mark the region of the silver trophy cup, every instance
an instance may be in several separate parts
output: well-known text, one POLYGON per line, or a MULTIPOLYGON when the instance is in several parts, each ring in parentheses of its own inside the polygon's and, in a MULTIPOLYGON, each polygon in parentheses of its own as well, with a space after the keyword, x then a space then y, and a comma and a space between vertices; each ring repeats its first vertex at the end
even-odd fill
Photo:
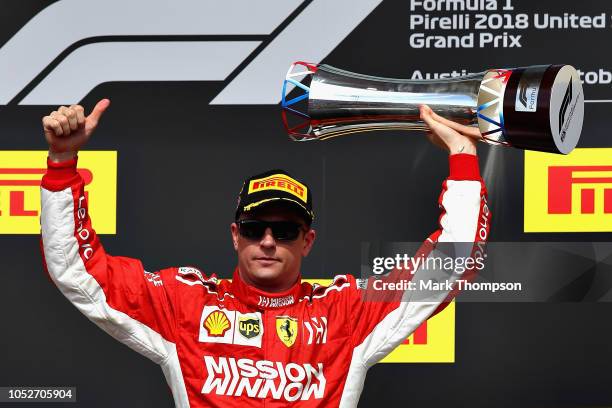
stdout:
POLYGON ((576 69, 568 65, 552 65, 507 69, 494 69, 475 74, 438 80, 413 80, 376 77, 349 72, 325 65, 296 62, 291 66, 284 82, 282 95, 283 121, 292 140, 321 140, 360 132, 382 130, 426 130, 428 126, 420 119, 419 105, 428 104, 437 114, 457 123, 477 128, 482 141, 497 145, 510 146, 522 149, 567 154, 576 147, 581 133, 584 113, 584 96, 580 79, 576 69))

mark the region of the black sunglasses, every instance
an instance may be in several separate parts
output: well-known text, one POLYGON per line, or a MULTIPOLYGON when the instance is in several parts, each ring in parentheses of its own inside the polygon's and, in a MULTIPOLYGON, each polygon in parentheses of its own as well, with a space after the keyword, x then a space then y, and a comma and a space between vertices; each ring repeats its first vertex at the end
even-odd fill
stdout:
POLYGON ((265 221, 249 219, 237 221, 238 229, 241 236, 251 240, 258 240, 263 237, 267 228, 270 228, 273 236, 275 240, 284 241, 293 241, 297 239, 301 230, 305 229, 304 225, 299 223, 290 221, 265 221))

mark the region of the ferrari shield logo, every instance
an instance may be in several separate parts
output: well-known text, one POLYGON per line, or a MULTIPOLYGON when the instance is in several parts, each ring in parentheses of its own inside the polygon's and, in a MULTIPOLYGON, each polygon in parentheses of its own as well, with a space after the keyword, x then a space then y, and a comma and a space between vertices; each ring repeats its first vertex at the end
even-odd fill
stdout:
POLYGON ((279 338, 287 347, 291 347, 294 344, 297 337, 298 327, 298 319, 293 317, 285 316, 276 316, 276 331, 279 338))

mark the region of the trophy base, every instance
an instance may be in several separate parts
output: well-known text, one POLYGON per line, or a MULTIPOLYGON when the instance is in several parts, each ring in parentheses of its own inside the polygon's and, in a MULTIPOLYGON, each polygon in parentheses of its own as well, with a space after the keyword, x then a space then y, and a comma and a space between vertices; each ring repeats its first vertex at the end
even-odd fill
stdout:
POLYGON ((577 71, 571 65, 553 65, 549 66, 513 69, 508 81, 503 98, 503 117, 505 124, 505 136, 510 145, 517 148, 563 154, 568 154, 574 149, 578 142, 582 129, 584 113, 584 95, 581 82, 577 71))

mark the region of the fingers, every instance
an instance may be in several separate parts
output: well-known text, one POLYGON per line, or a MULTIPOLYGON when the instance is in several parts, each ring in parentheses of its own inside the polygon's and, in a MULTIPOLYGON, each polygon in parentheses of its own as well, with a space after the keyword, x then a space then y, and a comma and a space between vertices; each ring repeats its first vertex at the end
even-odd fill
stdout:
POLYGON ((93 128, 98 124, 99 120, 103 114, 110 105, 110 99, 101 99, 95 106, 90 114, 86 119, 93 128))
POLYGON ((54 111, 50 114, 51 118, 55 119, 58 122, 62 129, 62 136, 66 136, 70 135, 70 125, 67 117, 59 112, 59 109, 58 111, 54 111))
POLYGON ((63 114, 61 115, 65 116, 68 121, 69 127, 71 131, 73 131, 77 130, 78 126, 77 119, 77 114, 75 110, 71 108, 69 108, 65 106, 61 106, 58 110, 58 113, 63 114))
POLYGON ((63 130, 60 124, 57 120, 50 116, 45 116, 42 120, 44 130, 47 131, 51 131, 57 136, 63 136, 63 130))
POLYGON ((426 110, 433 119, 454 130, 467 136, 476 138, 480 138, 480 133, 477 128, 463 125, 447 119, 435 113, 429 106, 425 105, 424 106, 426 110))
POLYGON ((84 108, 80 105, 71 105, 70 108, 76 112, 77 123, 79 127, 83 125, 84 125, 85 121, 84 108))
POLYGON ((43 126, 45 130, 52 130, 56 136, 67 136, 76 130, 85 123, 84 111, 82 106, 78 105, 71 105, 70 107, 62 106, 56 111, 51 112, 51 114, 43 118, 43 126))
POLYGON ((434 119, 433 115, 433 111, 426 105, 422 105, 420 108, 421 118, 428 126, 434 133, 440 133, 444 131, 446 126, 434 119))
POLYGON ((75 104, 68 106, 60 106, 57 110, 52 112, 43 118, 43 127, 48 138, 53 138, 54 136, 66 138, 72 134, 89 136, 96 127, 99 119, 110 104, 109 99, 103 99, 97 103, 90 115, 86 118, 84 108, 80 105, 75 104))
POLYGON ((434 119, 458 132, 463 134, 467 136, 476 137, 480 137, 480 134, 477 128, 460 124, 445 118, 432 111, 432 116, 434 119))

